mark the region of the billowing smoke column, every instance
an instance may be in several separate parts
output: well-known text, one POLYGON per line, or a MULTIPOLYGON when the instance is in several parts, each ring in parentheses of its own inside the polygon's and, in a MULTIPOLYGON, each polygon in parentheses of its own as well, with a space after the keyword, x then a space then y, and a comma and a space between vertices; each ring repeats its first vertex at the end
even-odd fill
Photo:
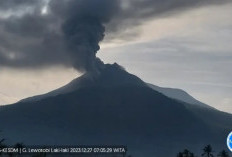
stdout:
POLYGON ((91 17, 86 18, 84 19, 81 17, 74 18, 72 17, 71 19, 67 20, 64 24, 62 28, 64 33, 65 33, 65 37, 67 45, 68 53, 69 53, 72 60, 73 66, 77 69, 89 71, 95 70, 96 68, 100 68, 101 64, 100 60, 96 58, 96 54, 99 49, 100 49, 99 44, 100 41, 103 40, 104 36, 105 29, 101 22, 91 17))
POLYGON ((105 30, 104 24, 109 22, 112 17, 117 12, 118 4, 118 0, 71 0, 66 4, 68 6, 65 10, 65 19, 61 27, 64 36, 65 44, 67 47, 67 52, 71 58, 70 58, 72 63, 75 68, 79 70, 90 71, 95 71, 102 67, 103 63, 96 56, 97 51, 100 49, 99 42, 103 40, 104 36, 105 30))
POLYGON ((172 16, 175 14, 184 12, 190 9, 208 5, 220 5, 232 2, 231 0, 190 0, 186 1, 180 0, 0 0, 0 67, 4 66, 14 68, 28 68, 32 69, 58 65, 73 67, 84 72, 87 71, 97 71, 103 67, 103 63, 95 56, 99 48, 99 43, 103 40, 105 32, 105 25, 108 35, 108 41, 115 38, 125 40, 129 39, 127 35, 120 36, 132 28, 137 26, 147 21, 160 16, 172 16))

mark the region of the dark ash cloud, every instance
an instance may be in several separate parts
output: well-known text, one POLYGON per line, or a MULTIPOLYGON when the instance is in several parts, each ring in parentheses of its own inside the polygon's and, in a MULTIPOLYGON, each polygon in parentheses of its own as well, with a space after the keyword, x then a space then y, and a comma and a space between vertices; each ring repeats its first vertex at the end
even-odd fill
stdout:
POLYGON ((38 5, 40 3, 42 3, 40 2, 44 0, 42 0, 38 1, 40 0, 0 0, 0 9, 3 10, 11 10, 19 7, 32 6, 38 5))
POLYGON ((0 44, 0 64, 4 66, 19 67, 27 68, 28 67, 34 67, 47 66, 55 64, 61 64, 67 66, 72 66, 78 70, 87 71, 94 70, 103 64, 96 56, 96 53, 100 48, 98 43, 104 39, 105 28, 104 24, 108 22, 117 12, 119 1, 115 0, 111 1, 105 0, 94 0, 96 1, 88 0, 52 0, 49 4, 50 9, 48 14, 42 14, 37 10, 32 13, 23 15, 22 17, 12 16, 4 19, 0 19, 0 32, 2 40, 0 44))
POLYGON ((229 0, 142 0, 50 0, 47 7, 49 12, 41 14, 41 11, 46 3, 46 0, 0 0, 0 12, 9 11, 15 13, 5 18, 0 18, 0 66, 6 66, 16 68, 39 68, 58 64, 66 66, 71 66, 79 70, 86 71, 96 70, 104 64, 96 57, 96 52, 100 49, 99 44, 104 38, 106 32, 115 38, 119 37, 117 34, 123 33, 125 29, 130 29, 135 27, 145 21, 155 17, 164 16, 169 16, 176 13, 180 13, 189 9, 207 5, 219 5, 229 2, 229 0), (20 16, 16 15, 18 11, 23 12, 23 8, 32 8, 32 11, 26 12, 20 16))
POLYGON ((100 60, 96 58, 96 52, 100 49, 99 42, 102 41, 105 35, 105 28, 104 24, 110 21, 110 19, 114 16, 117 11, 119 2, 116 0, 111 1, 107 0, 81 0, 83 1, 74 0, 73 3, 69 3, 68 10, 65 15, 66 19, 62 25, 61 29, 64 34, 65 44, 66 42, 68 52, 73 60, 73 66, 78 69, 79 67, 83 68, 88 71, 97 68, 102 64, 100 60))
POLYGON ((129 40, 131 37, 133 38, 139 34, 135 32, 134 33, 132 28, 137 27, 147 21, 156 18, 168 16, 172 16, 177 14, 184 13, 189 10, 201 7, 213 5, 221 5, 232 2, 231 0, 219 0, 221 1, 215 0, 121 0, 121 11, 117 15, 107 26, 107 33, 109 33, 109 37, 107 39, 112 40, 110 39, 119 38, 125 38, 122 40, 127 40, 129 35, 129 40), (125 35, 123 35, 124 31, 122 30, 131 30, 133 31, 128 31, 129 33, 125 35))

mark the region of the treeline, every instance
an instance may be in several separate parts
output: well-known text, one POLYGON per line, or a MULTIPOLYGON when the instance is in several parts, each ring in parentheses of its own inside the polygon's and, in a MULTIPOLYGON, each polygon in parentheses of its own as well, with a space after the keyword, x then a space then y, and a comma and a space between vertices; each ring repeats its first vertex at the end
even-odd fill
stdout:
MULTIPOLYGON (((176 157, 230 157, 228 152, 224 150, 221 151, 217 153, 212 149, 211 145, 208 145, 204 147, 202 151, 202 155, 201 153, 200 156, 198 156, 189 150, 187 149, 185 149, 181 152, 177 153, 176 157)), ((2 153, 4 152, 0 151, 0 157, 14 157, 21 156, 20 153, 10 153, 12 152, 6 153, 2 153)), ((5 143, 4 145, 5 139, 1 138, 3 139, 0 138, 0 150, 1 150, 8 147, 5 143)), ((17 143, 13 146, 10 147, 13 148, 23 148, 26 147, 22 144, 24 143, 17 143)), ((31 156, 33 157, 45 157, 48 155, 45 153, 39 153, 37 154, 31 156)), ((123 157, 133 157, 135 156, 127 155, 123 155, 123 157)))
POLYGON ((219 152, 218 153, 213 150, 211 145, 208 145, 204 147, 202 151, 202 154, 199 156, 196 155, 192 152, 187 149, 185 149, 181 152, 178 153, 176 157, 230 157, 228 152, 224 150, 223 150, 219 152))

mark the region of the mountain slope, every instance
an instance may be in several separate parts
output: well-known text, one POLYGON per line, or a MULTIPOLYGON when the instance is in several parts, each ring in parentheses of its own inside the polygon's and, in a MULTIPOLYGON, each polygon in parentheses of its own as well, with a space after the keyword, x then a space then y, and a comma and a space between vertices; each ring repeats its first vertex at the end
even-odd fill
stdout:
POLYGON ((108 86, 106 87, 118 86, 123 84, 132 85, 146 86, 146 85, 142 80, 135 76, 126 72, 123 68, 116 63, 112 65, 106 64, 104 69, 102 69, 101 74, 95 73, 90 72, 85 74, 80 77, 75 79, 65 86, 62 87, 50 92, 46 94, 35 96, 20 101, 23 102, 40 100, 47 97, 54 96, 62 94, 69 93, 82 88, 89 87, 99 86, 104 87, 108 86))
POLYGON ((161 93, 170 98, 175 99, 184 103, 187 109, 191 111, 195 114, 203 120, 201 121, 205 121, 209 124, 216 124, 223 127, 230 128, 231 122, 232 117, 231 114, 223 112, 219 112, 214 108, 197 100, 190 95, 186 92, 180 89, 170 88, 166 88, 157 86, 147 83, 149 87, 150 87, 156 91, 160 92, 161 93), (207 113, 207 115, 204 114, 207 113))
POLYGON ((153 85, 154 84, 147 83, 149 87, 150 87, 156 91, 157 91, 167 96, 168 97, 182 101, 186 103, 198 105, 202 107, 205 107, 213 109, 212 107, 201 102, 197 100, 190 95, 186 92, 180 89, 170 88, 166 88, 153 85))
POLYGON ((225 148, 225 137, 232 127, 232 120, 230 119, 225 123, 222 121, 209 122, 210 118, 220 117, 221 120, 232 117, 216 110, 212 113, 210 109, 184 103, 170 98, 150 88, 141 80, 137 77, 128 73, 117 65, 107 65, 97 76, 84 78, 74 87, 75 81, 71 83, 73 85, 56 90, 56 95, 52 92, 42 96, 38 100, 36 97, 8 106, 1 107, 0 114, 0 128, 10 143, 21 142, 26 144, 37 145, 42 145, 46 144, 55 145, 75 145, 86 144, 93 145, 97 144, 104 145, 126 145, 132 155, 140 157, 147 156, 174 156, 180 150, 184 148, 191 148, 191 150, 198 150, 208 143, 212 144, 215 148, 220 149, 225 148), (203 119, 204 115, 209 117, 203 119))

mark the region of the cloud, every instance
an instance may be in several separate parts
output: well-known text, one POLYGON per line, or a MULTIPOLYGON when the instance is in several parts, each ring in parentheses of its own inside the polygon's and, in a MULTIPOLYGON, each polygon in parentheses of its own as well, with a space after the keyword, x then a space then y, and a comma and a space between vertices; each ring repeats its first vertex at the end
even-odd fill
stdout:
MULTIPOLYGON (((90 0, 74 0, 58 1, 54 0, 49 3, 50 10, 48 14, 43 14, 36 9, 31 13, 18 17, 19 16, 11 16, 7 18, 0 19, 0 34, 2 39, 2 43, 0 43, 0 64, 3 66, 29 68, 35 68, 43 66, 47 66, 57 64, 61 64, 67 66, 72 66, 79 70, 92 70, 99 65, 102 64, 100 60, 96 58, 95 54, 100 48, 98 44, 104 37, 105 28, 103 24, 108 22, 116 11, 118 1, 98 0, 94 1, 90 0)), ((14 6, 12 2, 12 8, 14 6)))
POLYGON ((127 36, 122 36, 128 29, 132 30, 142 23, 154 17, 171 16, 177 13, 182 13, 189 9, 207 5, 219 5, 229 2, 229 0, 178 0, 111 0, 50 0, 48 4, 44 1, 32 0, 0 0, 0 12, 7 11, 11 13, 8 16, 0 17, 0 66, 16 68, 38 68, 56 65, 61 65, 75 68, 79 70, 86 71, 95 70, 101 67, 102 63, 96 56, 97 51, 100 49, 99 44, 103 39, 105 35, 105 28, 108 36, 107 40, 108 42, 112 39, 127 39, 131 36, 133 37, 138 35, 134 32, 127 36), (43 10, 46 4, 48 11, 44 13, 43 10), (27 8, 30 8, 28 12, 27 8))
POLYGON ((102 44, 102 49, 98 56, 108 63, 117 62, 125 67, 129 71, 137 75, 145 81, 161 86, 179 88, 184 90, 199 100, 213 106, 218 109, 231 113, 232 106, 223 99, 231 97, 232 90, 231 85, 232 79, 231 65, 232 67, 232 55, 231 51, 232 47, 230 43, 232 39, 232 21, 230 19, 232 11, 232 5, 213 6, 205 7, 192 10, 185 14, 179 14, 171 17, 167 17, 150 21, 141 27, 142 33, 139 38, 132 42, 127 41, 109 46, 106 44, 102 44))
POLYGON ((43 1, 43 0, 40 1, 36 0, 0 0, 0 9, 3 10, 12 10, 16 8, 25 7, 33 6, 37 5, 43 1))
POLYGON ((128 39, 128 35, 134 37, 134 35, 139 35, 134 32, 133 27, 137 27, 145 22, 150 20, 156 18, 171 16, 178 14, 183 13, 192 9, 194 9, 205 6, 216 5, 222 5, 227 3, 231 3, 231 1, 229 0, 220 0, 222 1, 214 0, 124 0, 121 4, 121 10, 113 20, 108 25, 108 32, 111 33, 107 39, 109 40, 114 39, 120 37, 125 37, 121 39, 123 40, 127 40, 128 39), (128 34, 122 36, 123 32, 124 34, 126 29, 128 33, 128 34), (132 30, 133 34, 130 34, 132 30))

